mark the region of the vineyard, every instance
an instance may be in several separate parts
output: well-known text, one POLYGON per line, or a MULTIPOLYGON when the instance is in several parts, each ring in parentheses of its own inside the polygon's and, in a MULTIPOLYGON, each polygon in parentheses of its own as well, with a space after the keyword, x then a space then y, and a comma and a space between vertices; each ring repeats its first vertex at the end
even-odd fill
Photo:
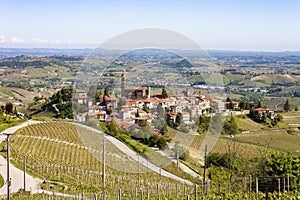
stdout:
MULTIPOLYGON (((52 195, 42 194, 37 195, 29 194, 14 194, 14 199, 42 199, 49 198, 54 195, 56 199, 102 199, 102 187, 105 182, 105 195, 106 199, 211 199, 265 199, 268 194, 268 199, 286 198, 299 195, 297 191, 289 188, 289 184, 293 177, 279 177, 279 180, 267 180, 263 177, 236 177, 233 182, 222 178, 213 180, 191 179, 180 172, 176 172, 176 164, 172 163, 163 167, 191 181, 195 184, 187 184, 162 176, 160 171, 153 171, 141 163, 124 153, 111 142, 101 133, 89 127, 72 123, 55 121, 38 123, 27 126, 17 131, 16 135, 12 137, 11 150, 12 161, 17 167, 22 168, 25 154, 26 160, 27 172, 42 179, 40 187, 46 191, 53 191, 52 195), (105 156, 105 180, 103 176, 103 152, 105 156), (265 187, 272 187, 273 191, 265 193, 265 187)), ((259 156, 262 150, 259 146, 238 141, 234 142, 228 137, 221 137, 213 148, 213 152, 228 153, 233 149, 233 145, 237 145, 235 151, 241 155, 251 157, 259 156)), ((177 135, 173 141, 183 140, 185 144, 190 144, 190 149, 197 152, 205 137, 204 135, 194 135, 189 138, 184 135, 177 135)), ((157 165, 166 161, 154 151, 144 155, 149 160, 157 165)), ((211 167, 212 173, 223 173, 211 167)), ((195 169, 199 171, 200 167, 195 169)))
MULTIPOLYGON (((242 142, 238 142, 240 141, 238 139, 234 140, 232 138, 226 137, 221 137, 217 142, 213 148, 211 153, 223 153, 221 154, 228 153, 232 153, 232 148, 235 148, 235 153, 243 157, 250 158, 258 157, 263 149, 262 147, 258 146, 255 144, 250 144, 242 142)), ((205 134, 201 135, 199 135, 195 136, 193 142, 192 142, 190 147, 191 155, 195 157, 200 155, 197 155, 202 144, 204 140, 205 134)))
MULTIPOLYGON (((47 184, 41 184, 41 187, 45 189, 54 188, 58 191, 73 194, 84 193, 100 193, 103 181, 102 180, 103 163, 102 162, 104 136, 82 126, 70 123, 62 122, 46 122, 31 125, 19 130, 14 137, 11 146, 11 153, 14 163, 18 166, 22 166, 25 153, 27 170, 28 171, 44 180, 48 180, 47 184)), ((158 190, 164 191, 168 190, 169 195, 177 191, 178 195, 193 193, 194 187, 189 185, 184 184, 160 175, 159 171, 154 172, 138 162, 123 153, 110 142, 105 140, 105 186, 106 196, 115 196, 117 190, 121 191, 124 198, 130 196, 143 190, 146 193, 157 195, 158 190)))

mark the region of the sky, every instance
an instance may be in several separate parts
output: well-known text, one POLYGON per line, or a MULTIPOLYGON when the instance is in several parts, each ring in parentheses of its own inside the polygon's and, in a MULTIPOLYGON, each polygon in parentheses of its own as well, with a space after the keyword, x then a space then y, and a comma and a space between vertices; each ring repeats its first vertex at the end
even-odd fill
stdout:
POLYGON ((101 0, 87 0, 83 1, 69 0, 53 0, 49 1, 35 0, 0 0, 0 47, 33 48, 95 48, 116 35, 137 29, 148 28, 166 29, 180 33, 194 41, 204 49, 213 50, 271 51, 300 51, 300 1, 296 0, 212 0, 153 0, 149 1, 143 0, 111 0, 107 1, 101 0))

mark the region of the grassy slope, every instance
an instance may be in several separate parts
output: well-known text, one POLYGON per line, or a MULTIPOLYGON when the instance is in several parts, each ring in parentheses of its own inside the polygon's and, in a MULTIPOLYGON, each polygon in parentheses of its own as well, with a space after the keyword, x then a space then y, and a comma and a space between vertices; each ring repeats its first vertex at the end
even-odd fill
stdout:
POLYGON ((296 82, 296 78, 291 75, 285 74, 263 74, 265 75, 260 75, 252 78, 251 80, 270 84, 273 83, 287 83, 292 82, 292 83, 296 82))
MULTIPOLYGON (((248 118, 235 117, 238 127, 249 132, 236 135, 233 139, 226 136, 221 136, 218 141, 215 145, 212 151, 222 153, 230 153, 233 147, 236 149, 238 155, 248 158, 255 157, 259 157, 266 150, 270 151, 274 150, 278 150, 288 152, 293 152, 300 155, 300 135, 292 135, 287 133, 287 128, 272 128, 274 129, 267 128, 263 125, 255 122, 248 118)), ((196 136, 191 144, 190 149, 190 153, 191 157, 197 160, 199 157, 200 152, 199 151, 201 145, 205 137, 205 134, 201 134, 196 136)), ((300 111, 297 112, 283 113, 284 121, 285 122, 281 122, 279 127, 286 127, 290 124, 300 124, 300 111)))

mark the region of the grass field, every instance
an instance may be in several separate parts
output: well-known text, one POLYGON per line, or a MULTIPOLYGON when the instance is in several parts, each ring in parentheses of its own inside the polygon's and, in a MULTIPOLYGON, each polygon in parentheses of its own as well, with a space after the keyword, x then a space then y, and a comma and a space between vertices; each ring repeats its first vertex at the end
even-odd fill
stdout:
POLYGON ((292 83, 296 82, 297 78, 291 75, 287 74, 263 74, 265 75, 260 75, 252 78, 251 80, 254 81, 259 81, 265 83, 271 84, 272 83, 292 83))
POLYGON ((236 122, 239 128, 246 131, 256 131, 262 129, 264 126, 260 124, 255 122, 249 118, 245 116, 245 118, 242 118, 238 116, 236 117, 235 118, 236 122))
MULTIPOLYGON (((262 102, 263 105, 265 105, 270 108, 276 110, 283 110, 283 106, 287 99, 286 97, 265 97, 262 102)), ((288 98, 289 100, 291 110, 294 110, 296 105, 297 106, 300 107, 300 98, 288 98)))
MULTIPOLYGON (((262 150, 262 148, 256 144, 247 143, 243 141, 239 141, 238 139, 226 137, 227 136, 223 136, 218 139, 217 143, 213 146, 212 152, 217 153, 223 153, 221 154, 228 153, 232 153, 233 150, 239 155, 246 158, 252 158, 260 156, 260 154, 262 150)), ((202 135, 195 136, 194 140, 191 145, 190 150, 191 157, 195 159, 199 159, 200 163, 202 163, 200 153, 200 147, 204 140, 204 134, 202 135)))
MULTIPOLYGON (((237 135, 233 138, 226 136, 220 136, 213 148, 211 152, 226 153, 230 153, 234 148, 237 154, 243 157, 247 158, 260 157, 263 152, 268 151, 276 151, 293 152, 300 155, 300 138, 299 134, 291 135, 293 134, 288 134, 288 126, 298 124, 300 127, 300 112, 294 112, 282 113, 284 118, 279 127, 286 127, 284 128, 268 128, 261 124, 254 122, 250 118, 237 116, 235 118, 238 127, 246 132, 237 135)), ((203 159, 200 155, 200 148, 203 142, 206 135, 204 134, 194 136, 194 139, 190 147, 190 153, 192 158, 200 160, 203 159)))
POLYGON ((288 134, 286 130, 282 129, 283 130, 264 130, 255 132, 251 132, 248 134, 241 134, 235 137, 235 140, 241 143, 243 143, 255 145, 269 148, 274 150, 278 150, 288 152, 292 152, 296 153, 300 155, 300 136, 288 134))
POLYGON ((300 111, 291 111, 293 112, 282 113, 283 117, 283 121, 288 124, 290 125, 294 125, 298 124, 298 127, 300 127, 300 111))

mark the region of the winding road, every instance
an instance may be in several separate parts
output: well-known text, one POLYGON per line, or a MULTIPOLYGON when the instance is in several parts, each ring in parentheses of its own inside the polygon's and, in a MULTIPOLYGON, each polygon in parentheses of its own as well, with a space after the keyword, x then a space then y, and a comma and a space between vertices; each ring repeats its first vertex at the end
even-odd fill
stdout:
MULTIPOLYGON (((19 190, 24 188, 24 172, 16 167, 12 164, 10 162, 10 174, 12 186, 11 184, 11 193, 13 193, 19 191, 19 190)), ((3 178, 5 182, 5 184, 0 189, 0 195, 7 194, 7 161, 5 157, 0 156, 0 173, 3 178)), ((33 193, 37 193, 38 191, 38 187, 41 180, 37 178, 35 178, 27 174, 26 175, 26 189, 27 191, 31 191, 33 193)), ((2 142, 6 140, 6 136, 2 135, 4 133, 14 133, 19 129, 29 125, 38 123, 39 122, 29 120, 31 121, 29 121, 21 124, 7 129, 2 132, 1 133, 0 138, 0 142, 2 142)))
MULTIPOLYGON (((193 183, 168 172, 153 164, 148 162, 145 158, 138 156, 137 153, 132 150, 120 141, 115 138, 111 136, 107 135, 100 131, 88 126, 80 124, 77 124, 100 134, 104 135, 105 138, 112 143, 125 154, 133 159, 138 162, 138 161, 146 167, 147 167, 151 170, 161 174, 161 175, 192 186, 193 183)), ((16 167, 10 163, 10 175, 12 184, 11 187, 11 193, 16 192, 24 188, 24 172, 16 167)), ((26 190, 35 193, 44 193, 42 192, 49 193, 46 191, 39 189, 39 184, 42 180, 38 178, 33 177, 26 173, 26 190)), ((4 157, 0 156, 0 173, 4 180, 5 180, 5 184, 0 189, 0 195, 7 194, 7 162, 4 157)), ((37 121, 28 120, 29 121, 13 127, 7 129, 1 133, 0 138, 0 142, 3 142, 7 137, 1 134, 5 133, 15 133, 17 130, 32 124, 41 123, 37 121)))

